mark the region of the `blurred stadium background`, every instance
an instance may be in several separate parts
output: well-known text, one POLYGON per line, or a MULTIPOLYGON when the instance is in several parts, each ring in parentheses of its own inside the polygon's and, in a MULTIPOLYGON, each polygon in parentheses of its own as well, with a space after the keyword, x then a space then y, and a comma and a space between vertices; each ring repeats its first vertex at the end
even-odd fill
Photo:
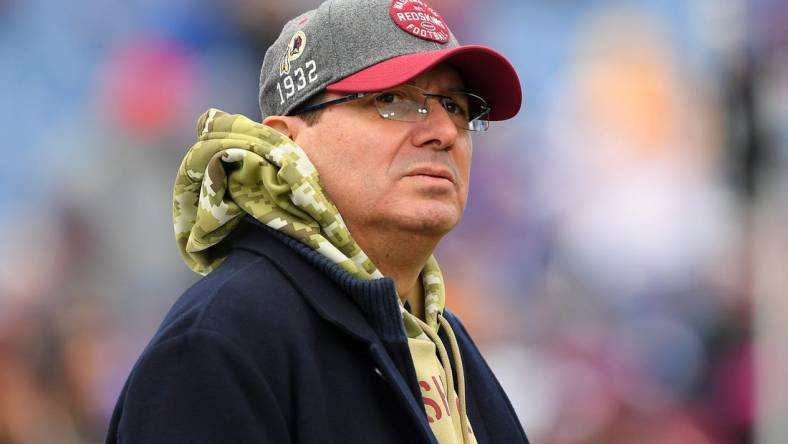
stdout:
MULTIPOLYGON (((505 386, 534 443, 788 443, 788 76, 788 2, 775 0, 486 0, 432 0, 462 42, 489 44, 511 57, 524 83, 525 105, 517 119, 497 124, 477 138, 470 205, 463 223, 442 244, 437 256, 448 278, 450 304, 461 314, 505 386)), ((319 3, 315 0, 156 0, 55 2, 44 0, 0 0, 0 128, 5 138, 0 151, 0 443, 101 443, 115 399, 133 362, 176 297, 195 279, 177 257, 170 219, 171 188, 181 157, 194 140, 196 118, 209 106, 257 118, 257 76, 263 53, 286 19, 319 3)))

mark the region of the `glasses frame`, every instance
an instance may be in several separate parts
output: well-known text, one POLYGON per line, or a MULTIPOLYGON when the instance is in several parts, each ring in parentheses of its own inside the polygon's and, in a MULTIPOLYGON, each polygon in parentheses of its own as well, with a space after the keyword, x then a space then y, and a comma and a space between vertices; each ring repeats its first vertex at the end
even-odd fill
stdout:
MULTIPOLYGON (((355 93, 350 94, 324 102, 319 103, 306 106, 293 111, 290 115, 297 115, 322 109, 332 106, 368 97, 375 97, 392 91, 387 89, 386 91, 355 93)), ((481 108, 481 114, 468 122, 467 128, 459 127, 458 128, 469 131, 486 131, 489 127, 489 120, 479 120, 490 114, 491 108, 483 98, 474 94, 462 91, 455 91, 478 99, 482 103, 481 108), (473 122, 484 122, 480 128, 474 128, 473 122)), ((432 97, 440 102, 443 109, 441 99, 453 99, 449 96, 439 94, 429 93, 413 85, 407 85, 419 90, 421 94, 425 97, 424 102, 418 111, 424 120, 429 112, 427 100, 432 97)), ((379 116, 385 120, 402 121, 384 116, 376 106, 379 116)))

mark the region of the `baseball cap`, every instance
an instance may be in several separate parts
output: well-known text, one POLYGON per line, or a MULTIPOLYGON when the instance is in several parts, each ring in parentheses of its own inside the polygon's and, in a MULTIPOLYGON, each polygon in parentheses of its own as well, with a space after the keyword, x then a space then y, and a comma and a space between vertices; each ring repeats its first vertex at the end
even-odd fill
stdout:
POLYGON ((325 90, 337 92, 377 92, 405 83, 441 63, 451 65, 462 75, 467 91, 483 97, 491 107, 490 120, 505 120, 516 115, 521 106, 522 92, 518 76, 510 62, 502 55, 489 47, 478 45, 460 45, 446 22, 425 0, 328 0, 315 9, 302 14, 288 22, 275 42, 268 48, 263 61, 260 77, 259 101, 262 117, 290 114, 316 94, 325 90))

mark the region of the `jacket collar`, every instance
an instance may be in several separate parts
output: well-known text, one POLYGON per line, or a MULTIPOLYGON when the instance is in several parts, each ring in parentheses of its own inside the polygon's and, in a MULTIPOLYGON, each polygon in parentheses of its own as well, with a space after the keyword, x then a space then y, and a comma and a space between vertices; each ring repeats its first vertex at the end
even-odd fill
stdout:
POLYGON ((376 336, 387 342, 407 342, 394 281, 389 277, 366 281, 356 278, 323 256, 297 240, 270 228, 253 218, 247 216, 236 229, 231 241, 233 248, 245 249, 268 258, 302 293, 307 301, 321 317, 361 340, 372 342, 376 336))

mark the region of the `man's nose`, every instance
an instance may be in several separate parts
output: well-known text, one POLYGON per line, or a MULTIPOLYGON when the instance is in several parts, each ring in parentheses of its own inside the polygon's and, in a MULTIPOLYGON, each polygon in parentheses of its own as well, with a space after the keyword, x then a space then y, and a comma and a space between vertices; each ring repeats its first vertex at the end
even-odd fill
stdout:
POLYGON ((433 149, 450 150, 454 145, 458 136, 459 130, 445 108, 441 104, 439 98, 427 96, 425 106, 427 111, 425 119, 417 124, 418 128, 414 135, 414 145, 419 146, 432 147, 433 149))

